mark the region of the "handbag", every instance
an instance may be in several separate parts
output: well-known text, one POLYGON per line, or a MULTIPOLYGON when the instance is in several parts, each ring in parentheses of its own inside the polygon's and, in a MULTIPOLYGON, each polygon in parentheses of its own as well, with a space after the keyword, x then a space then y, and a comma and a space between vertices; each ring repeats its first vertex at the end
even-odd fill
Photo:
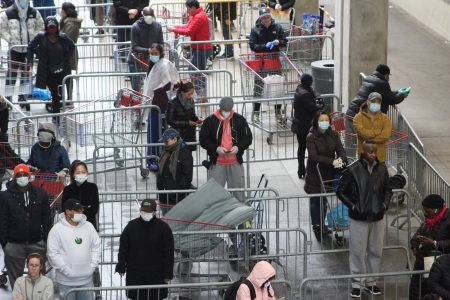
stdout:
POLYGON ((63 72, 64 71, 65 63, 64 61, 60 63, 51 67, 50 68, 51 73, 54 74, 59 74, 63 72))
POLYGON ((436 250, 433 250, 429 252, 430 255, 424 257, 424 270, 428 272, 428 273, 423 274, 424 279, 425 278, 428 278, 429 274, 429 270, 430 271, 432 266, 435 261, 440 255, 444 254, 445 246, 445 244, 441 245, 443 241, 439 241, 437 242, 436 243, 436 250), (440 251, 439 250, 440 247, 442 250, 442 252, 440 251))

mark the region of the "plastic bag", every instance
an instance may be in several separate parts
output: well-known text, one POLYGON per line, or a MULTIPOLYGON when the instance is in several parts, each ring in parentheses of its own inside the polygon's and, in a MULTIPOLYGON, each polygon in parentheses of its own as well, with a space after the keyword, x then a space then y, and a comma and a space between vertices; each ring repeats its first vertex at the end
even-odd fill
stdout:
POLYGON ((42 89, 34 87, 33 90, 33 97, 34 99, 43 100, 50 100, 51 98, 51 96, 50 91, 46 90, 47 89, 42 89))
POLYGON ((284 94, 283 77, 279 75, 268 75, 268 76, 264 78, 264 97, 267 98, 278 98, 283 97, 284 94))
POLYGON ((349 226, 349 221, 348 208, 343 203, 339 202, 337 206, 331 210, 331 212, 327 214, 327 218, 328 226, 334 229, 339 229, 348 228, 349 226))

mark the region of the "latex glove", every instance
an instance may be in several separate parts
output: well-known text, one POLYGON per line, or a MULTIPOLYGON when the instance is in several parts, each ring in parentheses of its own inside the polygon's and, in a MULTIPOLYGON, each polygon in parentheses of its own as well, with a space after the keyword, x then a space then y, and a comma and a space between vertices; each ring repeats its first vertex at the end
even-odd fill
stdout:
POLYGON ((334 160, 333 163, 334 168, 342 168, 343 166, 343 162, 341 158, 339 156, 339 158, 334 160))
POLYGON ((237 146, 233 146, 230 151, 230 154, 236 155, 237 154, 239 149, 238 148, 237 146))
POLYGON ((398 90, 398 93, 400 93, 404 95, 406 99, 406 96, 407 98, 410 92, 410 87, 406 88, 402 88, 398 90))
POLYGON ((228 153, 228 151, 223 147, 219 147, 221 146, 217 147, 216 151, 220 157, 221 156, 222 156, 228 153))
POLYGON ((281 10, 282 8, 283 7, 279 4, 276 4, 275 6, 275 10, 281 10))
POLYGON ((273 48, 275 43, 274 42, 273 40, 272 42, 270 42, 266 43, 266 48, 272 50, 273 48))
POLYGON ((58 177, 62 177, 63 178, 67 176, 67 173, 63 170, 60 171, 55 173, 58 177))

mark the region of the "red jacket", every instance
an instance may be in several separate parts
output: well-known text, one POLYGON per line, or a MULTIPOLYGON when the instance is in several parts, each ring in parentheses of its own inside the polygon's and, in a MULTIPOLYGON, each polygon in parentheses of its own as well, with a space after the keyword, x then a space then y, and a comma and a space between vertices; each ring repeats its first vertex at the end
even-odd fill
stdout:
MULTIPOLYGON (((176 25, 174 29, 174 33, 189 36, 192 41, 210 41, 210 27, 209 20, 207 16, 202 7, 199 7, 191 17, 187 24, 180 25, 176 25)), ((192 49, 207 50, 211 50, 213 45, 209 43, 207 44, 195 44, 191 45, 192 49)))

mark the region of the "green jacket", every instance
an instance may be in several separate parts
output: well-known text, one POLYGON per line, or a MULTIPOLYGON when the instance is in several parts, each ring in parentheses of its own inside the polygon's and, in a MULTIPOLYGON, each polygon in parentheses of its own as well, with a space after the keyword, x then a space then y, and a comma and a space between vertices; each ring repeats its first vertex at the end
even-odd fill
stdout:
MULTIPOLYGON (((64 18, 64 22, 61 22, 60 29, 60 31, 64 33, 76 44, 79 36, 79 32, 81 27, 81 23, 83 22, 83 18, 74 18, 70 17, 65 19, 64 18)), ((72 56, 70 60, 70 64, 71 70, 77 70, 78 60, 78 52, 76 47, 74 53, 72 56)))

